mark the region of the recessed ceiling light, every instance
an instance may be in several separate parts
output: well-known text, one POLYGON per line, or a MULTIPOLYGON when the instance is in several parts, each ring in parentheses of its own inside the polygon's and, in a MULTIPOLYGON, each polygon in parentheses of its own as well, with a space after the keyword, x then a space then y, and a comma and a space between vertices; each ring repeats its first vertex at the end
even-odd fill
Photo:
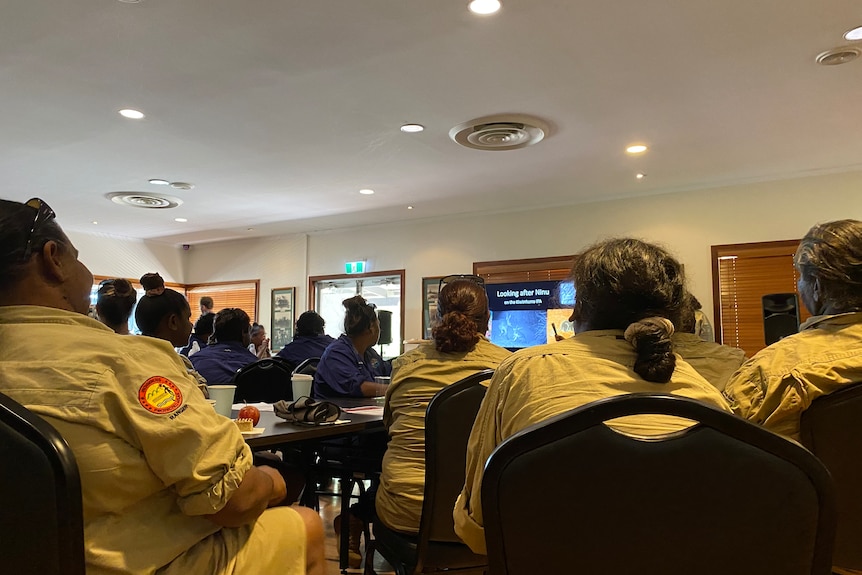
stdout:
POLYGON ((186 190, 190 190, 194 188, 194 184, 186 182, 170 182, 170 186, 175 189, 186 190))
POLYGON ((415 208, 412 206, 407 206, 408 211, 409 210, 413 210, 415 208))
POLYGON ((187 218, 177 217, 179 218, 175 218, 174 222, 185 223, 188 221, 187 218))
POLYGON ((247 228, 247 231, 254 231, 254 228, 247 228))
POLYGON ((154 179, 150 179, 147 181, 151 184, 156 185, 169 185, 170 182, 166 180, 162 179, 155 178, 154 179))
POLYGON ((862 26, 858 26, 844 33, 844 38, 849 41, 857 41, 862 40, 862 26))
POLYGON ((637 173, 635 177, 636 177, 636 179, 640 180, 644 179, 646 175, 643 173, 637 173))
POLYGON ((372 195, 376 192, 372 189, 360 189, 359 192, 360 194, 365 195, 372 195))
POLYGON ((640 144, 631 145, 626 148, 626 152, 630 154, 639 154, 644 152, 648 149, 646 145, 640 144))
POLYGON ((400 131, 407 133, 416 133, 421 132, 425 129, 423 125, 419 124, 408 123, 401 126, 400 131))
POLYGON ((121 116, 131 119, 142 119, 146 116, 142 112, 132 109, 123 109, 119 111, 121 116))
POLYGON ((93 226, 94 225, 98 225, 98 221, 92 221, 93 226))
POLYGON ((496 13, 500 9, 501 5, 500 0, 473 0, 469 3, 468 7, 470 11, 476 14, 485 15, 496 13))

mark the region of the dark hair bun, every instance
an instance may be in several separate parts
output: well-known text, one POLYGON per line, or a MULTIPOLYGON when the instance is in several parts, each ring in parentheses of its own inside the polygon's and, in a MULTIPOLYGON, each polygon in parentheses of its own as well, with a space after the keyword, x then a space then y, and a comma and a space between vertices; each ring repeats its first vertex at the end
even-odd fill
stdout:
POLYGON ((658 317, 649 317, 633 323, 625 330, 624 337, 636 350, 637 356, 634 367, 635 372, 647 381, 658 383, 666 383, 670 380, 675 368, 675 358, 671 336, 674 331, 672 322, 666 318, 658 317))
POLYGON ((152 297, 160 295, 164 292, 165 286, 163 278, 157 273, 148 273, 141 277, 140 282, 146 293, 146 295, 152 297))
POLYGON ((459 311, 453 311, 443 315, 439 324, 432 329, 432 335, 434 339, 436 350, 446 353, 457 352, 464 352, 472 350, 479 341, 480 337, 477 331, 477 325, 474 319, 459 311))

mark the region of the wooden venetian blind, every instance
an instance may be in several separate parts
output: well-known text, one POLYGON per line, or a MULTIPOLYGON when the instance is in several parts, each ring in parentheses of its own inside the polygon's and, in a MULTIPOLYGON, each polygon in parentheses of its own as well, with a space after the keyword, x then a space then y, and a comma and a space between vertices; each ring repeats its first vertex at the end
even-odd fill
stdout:
POLYGON ((195 322, 200 317, 200 308, 199 301, 201 297, 208 296, 213 299, 215 312, 225 308, 241 308, 248 314, 252 321, 257 321, 257 317, 259 290, 259 280, 248 280, 248 281, 202 284, 187 286, 186 294, 192 308, 192 321, 195 322))
POLYGON ((570 277, 574 256, 559 256, 553 257, 514 260, 479 262, 473 263, 473 273, 483 278, 487 284, 507 283, 527 281, 561 281, 570 277))
MULTIPOLYGON (((717 246, 712 246, 713 270, 713 283, 717 340, 724 344, 743 349, 749 358, 765 347, 762 295, 778 293, 795 293, 798 276, 793 265, 793 255, 798 245, 798 240, 717 246)), ((810 316, 799 299, 801 322, 810 316)))

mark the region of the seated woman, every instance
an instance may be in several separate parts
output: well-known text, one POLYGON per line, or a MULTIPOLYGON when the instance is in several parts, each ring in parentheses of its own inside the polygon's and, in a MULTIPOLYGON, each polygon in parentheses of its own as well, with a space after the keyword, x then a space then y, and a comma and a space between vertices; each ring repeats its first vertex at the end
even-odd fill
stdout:
MULTIPOLYGON (((189 340, 189 336, 192 330, 190 305, 184 296, 178 292, 165 287, 163 278, 158 273, 149 273, 140 278, 140 283, 145 290, 145 295, 138 304, 135 313, 135 319, 143 335, 168 341, 173 347, 179 347, 189 340)), ((197 381, 199 386, 207 397, 206 379, 194 369, 188 357, 180 355, 187 370, 197 381)))
POLYGON ((270 340, 267 336, 265 327, 262 325, 254 322, 250 330, 250 342, 247 347, 250 352, 254 354, 260 359, 268 358, 271 357, 270 340))
POLYGON ((231 382, 237 370, 251 363, 256 362, 258 358, 247 349, 250 339, 250 333, 251 322, 247 313, 240 308, 225 308, 218 312, 214 321, 214 330, 211 338, 212 343, 189 358, 195 369, 203 375, 210 384, 225 384, 231 382))
POLYGON ((324 333, 325 321, 317 312, 310 310, 301 314, 295 323, 295 334, 293 340, 277 353, 277 356, 290 363, 294 368, 309 358, 320 358, 327 347, 336 340, 324 333))
POLYGON ((116 333, 122 335, 130 335, 128 322, 137 299, 137 292, 129 281, 121 278, 104 280, 99 284, 96 308, 97 318, 116 333))
POLYGON ((346 310, 344 326, 345 333, 327 347, 322 356, 313 380, 313 396, 319 398, 350 397, 372 397, 384 395, 388 385, 375 382, 375 376, 388 376, 391 371, 391 365, 382 359, 373 348, 380 336, 380 324, 373 304, 368 304, 362 296, 357 295, 342 302, 346 310))
POLYGON ((736 372, 728 383, 725 392, 737 414, 789 438, 799 439, 801 414, 818 397, 829 394, 849 384, 862 381, 862 222, 854 220, 841 220, 813 226, 801 241, 793 261, 799 275, 798 288, 802 301, 812 315, 800 328, 799 333, 784 338, 757 353, 736 372))
POLYGON ((188 341, 179 352, 184 356, 189 357, 193 355, 208 345, 209 339, 212 334, 216 315, 215 313, 205 313, 199 317, 195 323, 193 332, 190 336, 188 341))
MULTIPOLYGON (((559 342, 523 349, 501 363, 493 377, 469 439, 465 485, 454 508, 455 532, 477 553, 486 553, 480 490, 485 462, 499 443, 522 429, 551 417, 602 398, 638 392, 652 392, 679 395, 706 402, 725 410, 730 409, 718 390, 706 381, 689 365, 675 357, 671 340, 674 322, 678 322, 685 293, 683 272, 679 263, 662 248, 634 239, 612 239, 592 246, 576 258, 572 273, 576 294, 573 315, 575 336, 559 342)), ((685 420, 659 415, 642 415, 616 420, 613 426, 622 432, 640 435, 672 432, 686 427, 685 420)))
POLYGON ((703 340, 696 332, 698 323, 696 312, 701 306, 695 297, 689 293, 686 300, 687 304, 683 310, 678 328, 672 337, 674 351, 678 354, 708 381, 714 385, 718 390, 723 390, 729 378, 741 365, 745 360, 744 351, 738 348, 703 340))
POLYGON ((461 279, 443 286, 438 295, 437 324, 432 330, 433 340, 401 356, 394 361, 391 384, 387 390, 384 419, 390 438, 384 458, 380 483, 376 497, 377 516, 388 528, 407 533, 418 533, 423 500, 425 472, 425 415, 429 402, 440 390, 478 371, 495 368, 512 353, 489 342, 485 337, 489 320, 488 301, 484 287, 468 279, 461 279))

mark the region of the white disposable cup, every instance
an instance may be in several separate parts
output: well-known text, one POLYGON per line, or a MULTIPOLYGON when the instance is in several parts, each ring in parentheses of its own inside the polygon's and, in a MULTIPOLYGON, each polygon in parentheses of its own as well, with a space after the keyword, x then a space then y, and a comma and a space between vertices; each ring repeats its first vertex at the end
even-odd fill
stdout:
POLYGON ((387 376, 376 376, 375 378, 375 382, 380 384, 384 384, 388 385, 391 381, 391 377, 387 376))
POLYGON ((225 385, 207 385, 210 399, 215 400, 214 408, 216 412, 226 417, 231 418, 231 412, 236 385, 223 384, 225 385))
POLYGON ((304 396, 311 397, 312 384, 314 376, 306 374, 292 374, 292 388, 294 401, 304 396))

